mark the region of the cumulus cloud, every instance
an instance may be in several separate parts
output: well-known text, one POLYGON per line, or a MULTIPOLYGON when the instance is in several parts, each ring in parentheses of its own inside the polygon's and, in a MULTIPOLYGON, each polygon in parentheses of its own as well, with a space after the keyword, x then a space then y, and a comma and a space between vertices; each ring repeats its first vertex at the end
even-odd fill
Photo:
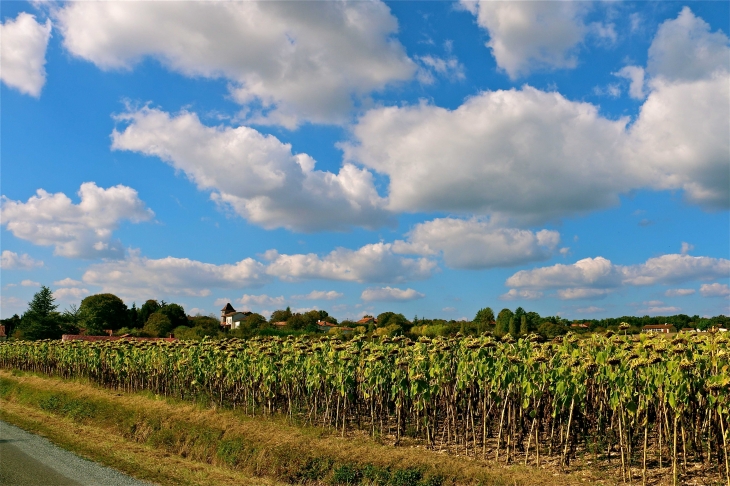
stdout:
POLYGON ((27 310, 27 303, 23 300, 17 297, 13 296, 0 295, 0 311, 3 318, 8 317, 16 313, 21 315, 26 308, 27 310))
POLYGON ((384 243, 366 245, 357 250, 337 248, 322 258, 314 253, 286 255, 273 251, 267 252, 266 257, 270 262, 266 270, 268 274, 286 281, 296 281, 308 279, 321 279, 362 282, 401 282, 425 279, 431 276, 436 268, 436 263, 428 258, 405 258, 394 253, 392 244, 384 243))
POLYGON ((211 288, 236 288, 259 287, 270 281, 270 277, 266 274, 264 265, 248 257, 234 264, 223 264, 219 265, 182 258, 167 257, 160 259, 151 259, 140 256, 138 252, 131 252, 125 259, 91 265, 81 278, 85 284, 99 286, 105 291, 130 299, 145 299, 151 296, 172 295, 209 296, 211 288))
POLYGON ((253 295, 245 294, 236 302, 238 302, 246 306, 252 305, 261 306, 282 306, 287 302, 283 296, 275 297, 271 297, 265 294, 259 295, 253 295))
MULTIPOLYGON (((417 105, 374 108, 363 115, 352 129, 352 141, 342 145, 346 161, 361 164, 388 177, 388 208, 393 211, 439 211, 501 215, 532 223, 573 215, 618 204, 620 194, 636 189, 683 190, 688 201, 713 209, 730 207, 730 173, 727 169, 730 150, 730 121, 726 108, 730 103, 729 76, 726 62, 715 66, 701 64, 707 69, 701 77, 664 76, 657 68, 647 84, 649 91, 633 125, 625 118, 613 121, 602 116, 595 105, 569 100, 558 93, 542 91, 529 86, 518 89, 481 92, 452 110, 422 102, 417 105)), ((683 39, 696 49, 692 35, 683 39)), ((730 59, 730 50, 723 48, 730 59)))
POLYGON ((425 295, 410 288, 406 289, 393 288, 388 286, 389 287, 380 287, 368 288, 363 291, 360 298, 365 301, 409 301, 423 298, 425 295))
POLYGON ((292 296, 293 299, 302 300, 333 300, 338 299, 344 296, 344 294, 333 290, 329 291, 324 291, 312 290, 309 294, 303 295, 296 295, 292 296))
POLYGON ((727 284, 715 283, 710 284, 703 284, 700 288, 700 294, 704 297, 725 297, 730 296, 730 288, 727 284))
POLYGON ((80 281, 69 278, 64 278, 64 279, 57 281, 54 282, 54 285, 60 287, 77 287, 82 285, 84 284, 80 281))
POLYGON ((730 260, 710 257, 696 257, 678 254, 670 254, 649 259, 640 265, 617 265, 602 257, 587 258, 570 265, 561 264, 517 272, 506 280, 506 285, 514 289, 531 290, 557 289, 557 296, 562 299, 575 299, 600 297, 624 286, 639 286, 660 284, 669 285, 688 281, 707 280, 730 276, 730 260))
MULTIPOLYGON (((462 4, 477 17, 477 23, 489 33, 490 39, 486 44, 491 50, 497 64, 503 70, 513 79, 540 68, 571 68, 577 65, 575 49, 589 31, 583 19, 587 12, 586 5, 579 2, 500 2, 485 0, 476 1, 462 0, 462 4)), ((610 37, 610 28, 594 29, 599 33, 603 32, 610 37)))
POLYGON ((513 266, 529 262, 549 259, 560 241, 559 232, 547 230, 533 231, 511 228, 504 228, 490 222, 476 219, 467 220, 452 218, 441 218, 418 224, 409 232, 407 241, 396 241, 393 245, 394 252, 427 255, 442 254, 446 265, 453 268, 476 269, 513 266))
POLYGON ((388 222, 389 215, 383 207, 384 202, 375 189, 372 174, 351 164, 344 164, 338 174, 315 170, 315 160, 306 154, 293 154, 290 144, 284 144, 272 135, 264 135, 254 129, 242 126, 236 128, 203 126, 196 114, 184 112, 174 116, 155 109, 144 108, 119 116, 118 120, 130 123, 122 132, 114 130, 112 148, 119 150, 127 150, 158 157, 183 173, 201 189, 213 191, 213 199, 232 208, 243 217, 266 228, 283 227, 297 231, 340 230, 355 226, 376 227, 388 222))
POLYGON ((665 296, 670 297, 678 297, 692 295, 696 293, 696 289, 677 288, 679 289, 669 289, 665 292, 665 296))
POLYGON ((709 24, 693 14, 690 8, 685 6, 676 19, 666 21, 660 26, 650 47, 647 69, 652 76, 663 78, 671 81, 694 81, 706 78, 708 74, 717 71, 728 71, 730 67, 729 49, 730 45, 727 35, 720 31, 712 32, 709 24))
POLYGON ((498 297, 502 300, 533 300, 541 298, 543 295, 543 293, 538 291, 530 290, 522 289, 524 290, 511 289, 498 297))
POLYGON ((121 242, 112 239, 112 233, 124 219, 137 223, 151 219, 155 213, 145 207, 144 202, 139 199, 136 191, 130 187, 119 185, 105 189, 98 187, 94 182, 88 182, 81 185, 79 192, 80 204, 74 204, 69 197, 62 193, 51 194, 40 188, 26 203, 11 200, 3 196, 0 217, 2 224, 16 237, 43 246, 54 246, 54 254, 74 258, 115 258, 123 255, 121 242))
POLYGON ((40 283, 29 279, 26 279, 21 281, 20 285, 26 287, 40 287, 41 284, 40 283))
POLYGON ((614 75, 630 80, 629 95, 633 98, 639 100, 643 100, 646 95, 644 89, 644 84, 645 72, 643 68, 638 66, 625 66, 614 75))
POLYGON ((46 80, 45 63, 45 55, 52 28, 49 19, 43 24, 38 23, 33 15, 21 11, 15 20, 11 19, 0 25, 0 80, 10 87, 34 97, 39 97, 46 80))
POLYGON ((664 302, 656 300, 642 302, 645 308, 637 310, 637 314, 650 315, 667 315, 676 314, 683 310, 679 307, 673 306, 668 306, 664 304, 664 302))
POLYGON ((576 311, 582 313, 587 314, 591 314, 605 312, 605 310, 606 309, 595 306, 588 306, 590 307, 576 309, 576 311))
POLYGON ((18 269, 29 270, 37 267, 41 267, 45 264, 42 261, 34 259, 27 254, 20 254, 4 249, 0 255, 0 268, 4 270, 18 269))
POLYGON ((421 66, 417 76, 420 82, 424 84, 433 84, 436 80, 436 76, 445 77, 453 81, 461 80, 465 79, 464 66, 453 56, 445 58, 431 55, 415 56, 421 66))
POLYGON ((416 64, 408 58, 403 47, 395 37, 398 27, 397 21, 383 2, 338 1, 306 3, 254 2, 73 2, 55 11, 56 22, 64 37, 64 46, 74 55, 92 62, 102 69, 129 69, 147 56, 156 59, 169 69, 189 77, 222 78, 230 81, 233 99, 251 108, 250 118, 259 123, 274 123, 292 127, 304 120, 328 123, 345 121, 355 101, 391 83, 410 79, 416 71, 416 64))
POLYGON ((85 288, 79 287, 64 287, 54 290, 53 295, 57 300, 68 301, 76 301, 82 299, 90 294, 89 290, 85 288))

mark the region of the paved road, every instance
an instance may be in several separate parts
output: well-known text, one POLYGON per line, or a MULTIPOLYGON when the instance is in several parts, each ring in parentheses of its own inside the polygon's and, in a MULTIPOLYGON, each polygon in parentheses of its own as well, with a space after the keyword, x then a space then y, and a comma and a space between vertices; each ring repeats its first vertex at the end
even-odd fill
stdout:
POLYGON ((0 485, 9 486, 150 486, 150 483, 140 481, 117 471, 79 457, 50 443, 47 439, 28 433, 19 428, 0 421, 0 485))

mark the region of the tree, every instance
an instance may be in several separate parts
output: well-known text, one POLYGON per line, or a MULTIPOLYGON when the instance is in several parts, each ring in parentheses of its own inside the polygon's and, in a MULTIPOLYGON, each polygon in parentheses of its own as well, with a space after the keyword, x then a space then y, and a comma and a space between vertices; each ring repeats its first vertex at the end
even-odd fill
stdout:
POLYGON ((173 327, 172 323, 168 316, 159 311, 152 314, 145 323, 144 330, 152 336, 167 337, 173 327))
POLYGON ((138 315, 138 319, 135 325, 137 327, 143 327, 146 323, 150 315, 160 310, 161 306, 156 300, 149 299, 145 302, 139 310, 138 315))
POLYGON ((292 315, 290 308, 291 307, 287 307, 286 310, 277 310, 272 313, 270 320, 271 323, 278 322, 286 322, 292 315))
POLYGON ((60 324, 60 314, 56 311, 57 307, 52 291, 47 286, 42 286, 29 303, 29 307, 22 317, 19 325, 14 334, 16 338, 29 340, 46 339, 57 339, 61 337, 62 331, 60 324))
POLYGON ((509 330, 509 321, 514 315, 510 309, 504 308, 499 313, 496 320, 495 331, 496 334, 501 335, 506 334, 509 330))
POLYGON ((474 322, 477 328, 477 332, 480 334, 484 332, 491 326, 494 321, 494 315, 493 310, 489 307, 481 309, 477 312, 475 317, 474 322))
POLYGON ((508 325, 508 332, 514 337, 518 336, 518 327, 517 318, 513 316, 513 317, 510 318, 508 325))
POLYGON ((293 330, 299 330, 303 329, 307 326, 308 322, 302 315, 297 313, 292 315, 286 322, 286 327, 293 330))
POLYGON ((21 319, 16 313, 12 317, 5 319, 0 320, 0 325, 5 326, 6 335, 11 336, 17 327, 20 325, 21 319))
POLYGON ((181 326, 189 326, 188 318, 182 306, 174 303, 170 303, 160 308, 158 312, 165 314, 171 321, 174 328, 181 326))
POLYGON ((529 321, 527 315, 523 314, 520 319, 520 329, 519 331, 520 335, 525 335, 529 334, 530 330, 528 325, 529 321))
POLYGON ((377 328, 386 327, 395 325, 406 331, 410 330, 411 324, 403 314, 391 312, 385 312, 377 315, 377 328))
POLYGON ((107 293, 91 295, 83 299, 79 308, 79 312, 81 316, 81 325, 86 328, 87 334, 103 334, 103 331, 107 329, 116 330, 129 325, 127 307, 121 299, 114 294, 107 293))

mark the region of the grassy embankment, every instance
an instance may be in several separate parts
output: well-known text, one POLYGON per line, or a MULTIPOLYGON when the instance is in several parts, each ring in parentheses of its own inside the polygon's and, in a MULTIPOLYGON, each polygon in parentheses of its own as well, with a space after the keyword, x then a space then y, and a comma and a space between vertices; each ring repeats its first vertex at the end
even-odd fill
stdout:
POLYGON ((600 482, 596 471, 562 475, 550 470, 512 466, 507 467, 466 458, 435 453, 419 447, 392 447, 362 435, 341 438, 336 432, 319 428, 291 425, 285 417, 253 418, 232 410, 215 410, 147 394, 127 394, 99 388, 89 384, 14 372, 0 371, 0 418, 30 431, 38 433, 67 449, 140 478, 162 484, 231 484, 254 485, 295 484, 350 484, 399 486, 474 485, 529 485, 612 484, 613 480, 600 482))

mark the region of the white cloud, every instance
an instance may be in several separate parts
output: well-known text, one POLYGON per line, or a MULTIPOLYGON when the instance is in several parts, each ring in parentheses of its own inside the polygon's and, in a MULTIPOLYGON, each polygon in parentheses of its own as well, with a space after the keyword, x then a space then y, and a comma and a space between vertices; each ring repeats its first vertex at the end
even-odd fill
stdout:
POLYGON ((292 296, 293 299, 302 300, 334 300, 343 297, 344 294, 333 290, 329 291, 324 291, 313 290, 309 294, 303 295, 296 295, 292 296))
MULTIPOLYGON (((532 223, 574 215, 618 204, 620 194, 636 189, 683 190, 687 200, 710 209, 730 207, 730 173, 727 169, 730 150, 730 121, 726 108, 730 103, 730 76, 724 65, 711 67, 697 79, 654 75, 648 82, 648 94, 636 121, 630 125, 628 119, 611 120, 601 116, 596 105, 568 100, 558 93, 542 91, 529 86, 516 89, 481 92, 454 109, 445 109, 423 102, 418 105, 374 108, 363 115, 352 129, 352 141, 342 145, 346 161, 361 164, 389 177, 388 208, 394 212, 441 211, 501 215, 532 223)), ((685 40, 695 49, 691 36, 685 40)))
POLYGON ((689 7, 685 6, 676 19, 668 20, 661 24, 649 49, 648 70, 652 76, 659 77, 672 81, 694 81, 708 78, 708 74, 716 71, 730 71, 730 60, 729 53, 730 43, 727 36, 720 31, 711 32, 709 24, 693 14, 689 7))
POLYGON ((634 265, 616 265, 604 257, 587 258, 570 265, 561 264, 529 270, 519 271, 506 280, 506 285, 515 289, 537 290, 556 289, 558 297, 562 299, 598 298, 624 286, 638 286, 662 284, 669 285, 688 281, 707 280, 730 276, 730 260, 710 257, 696 257, 678 254, 669 254, 648 259, 645 263, 634 265))
POLYGON ((681 288, 677 289, 669 289, 665 292, 665 296, 670 297, 678 297, 692 295, 696 293, 696 289, 690 289, 681 288))
POLYGON ((513 228, 504 228, 490 222, 474 219, 466 220, 451 218, 441 218, 418 224, 409 232, 407 241, 396 241, 393 245, 394 252, 427 255, 442 253, 446 265, 453 268, 475 269, 512 266, 550 258, 561 238, 557 231, 543 230, 536 232, 513 228))
POLYGON ((725 297, 730 296, 730 288, 727 284, 713 283, 711 284, 703 284, 700 288, 700 294, 704 297, 725 297))
POLYGON ((14 20, 7 20, 4 24, 0 24, 0 78, 7 86, 17 89, 21 92, 35 97, 39 97, 46 78, 45 65, 45 55, 52 28, 50 19, 43 24, 38 23, 34 16, 22 11, 14 20))
POLYGON ((26 279, 21 281, 20 285, 26 287, 40 287, 40 283, 29 279, 26 279))
POLYGON ((244 294, 237 302, 247 306, 249 305, 264 306, 282 306, 286 303, 286 299, 282 296, 276 297, 271 297, 265 294, 259 295, 254 295, 244 294))
POLYGON ((489 33, 490 39, 487 45, 491 50, 498 66, 506 72, 513 79, 540 68, 573 68, 577 63, 575 49, 589 31, 583 20, 586 13, 586 5, 579 2, 500 2, 484 0, 476 2, 462 0, 462 4, 477 17, 477 23, 489 33))
POLYGON ((228 298, 219 298, 214 301, 213 305, 217 307, 220 306, 224 306, 228 303, 232 302, 232 300, 228 298))
POLYGON ((618 193, 635 184, 631 169, 617 151, 625 139, 626 120, 613 121, 601 117, 594 105, 568 100, 558 93, 542 91, 526 86, 521 89, 484 92, 469 98, 458 108, 451 110, 423 103, 413 106, 376 108, 366 113, 353 128, 353 142, 342 145, 347 161, 355 161, 388 176, 390 180, 388 206, 392 211, 437 211, 495 213, 536 220, 584 212, 618 203, 618 193))
POLYGON ((393 288, 388 286, 389 287, 382 287, 368 288, 363 291, 360 298, 365 301, 409 301, 424 298, 425 295, 410 288, 406 289, 393 288))
POLYGON ((31 257, 27 254, 20 254, 7 250, 3 250, 0 256, 0 266, 3 270, 20 269, 29 270, 37 267, 41 267, 45 264, 42 261, 36 260, 31 257))
POLYGON ((53 294, 56 299, 65 301, 78 300, 83 298, 90 294, 89 290, 85 288, 77 287, 64 287, 58 289, 53 292, 53 294))
POLYGON ((60 287, 78 287, 84 284, 80 281, 69 278, 66 278, 58 281, 54 281, 54 285, 60 287))
POLYGON ((533 300, 541 298, 544 294, 542 292, 531 290, 523 290, 511 289, 507 292, 498 297, 502 300, 533 300))
POLYGON ((304 120, 328 123, 345 121, 355 99, 360 99, 392 83, 411 79, 417 67, 407 56, 403 47, 394 36, 398 28, 397 21, 385 4, 380 2, 333 2, 291 3, 269 2, 73 2, 55 12, 57 23, 64 36, 64 45, 72 54, 90 61, 103 69, 130 69, 145 57, 155 58, 171 70, 190 77, 223 78, 231 81, 232 98, 252 109, 249 117, 259 123, 274 123, 292 127, 304 120))
POLYGON ((17 297, 13 296, 0 295, 0 311, 3 318, 9 317, 13 314, 22 314, 25 309, 27 309, 27 303, 23 300, 17 297))
POLYGON ((429 278, 435 270, 436 263, 426 258, 404 258, 393 253, 393 244, 378 243, 366 245, 357 250, 337 248, 324 257, 312 253, 287 255, 272 251, 267 252, 266 257, 270 262, 267 268, 267 273, 286 281, 295 281, 307 279, 321 279, 362 282, 401 282, 429 278))
POLYGON ((585 288, 568 288, 566 289, 560 289, 556 292, 559 299, 566 300, 589 299, 597 299, 604 298, 611 291, 607 289, 585 288))
POLYGON ((691 244, 686 242, 682 242, 681 247, 681 254, 685 255, 689 253, 690 251, 694 250, 694 245, 691 244))
POLYGON ((465 79, 464 66, 454 57, 442 58, 437 56, 427 55, 425 56, 416 56, 416 60, 423 66, 419 70, 417 77, 424 84, 431 84, 435 82, 434 75, 445 77, 453 81, 465 79))
POLYGON ((231 207, 241 216, 267 229, 281 227, 299 231, 340 230, 354 226, 377 227, 387 222, 390 215, 383 209, 384 203, 374 188, 372 173, 345 163, 337 174, 315 170, 315 160, 306 154, 292 154, 291 145, 283 143, 271 135, 264 135, 254 129, 242 126, 236 128, 204 126, 194 113, 183 112, 173 117, 166 113, 155 109, 144 108, 119 116, 118 120, 130 123, 122 132, 115 130, 113 136, 113 149, 134 151, 159 158, 181 171, 202 190, 213 190, 213 200, 231 207))
POLYGON ((81 279, 85 284, 103 287, 103 291, 113 293, 125 298, 136 299, 160 298, 166 295, 208 296, 211 288, 235 288, 260 287, 271 279, 266 275, 264 265, 250 258, 245 259, 233 264, 225 264, 219 265, 182 258, 167 257, 160 259, 151 259, 139 256, 138 252, 131 252, 125 259, 90 265, 81 279))
POLYGON ((667 306, 658 305, 654 306, 650 306, 646 308, 637 310, 637 314, 646 315, 670 315, 679 313, 682 309, 680 307, 672 306, 667 306))
POLYGON ((644 83, 645 73, 643 68, 638 66, 625 66, 614 75, 630 80, 629 95, 633 98, 639 100, 643 100, 646 96, 644 89, 644 83))
POLYGON ((121 185, 105 189, 98 187, 92 181, 81 185, 78 194, 81 200, 79 204, 75 204, 63 193, 51 194, 41 189, 25 203, 11 200, 3 196, 0 216, 2 223, 15 236, 41 246, 54 246, 54 254, 67 257, 83 258, 120 257, 123 253, 121 243, 117 240, 112 240, 112 232, 117 229, 121 221, 129 220, 135 223, 151 219, 155 213, 146 208, 134 189, 121 185))

